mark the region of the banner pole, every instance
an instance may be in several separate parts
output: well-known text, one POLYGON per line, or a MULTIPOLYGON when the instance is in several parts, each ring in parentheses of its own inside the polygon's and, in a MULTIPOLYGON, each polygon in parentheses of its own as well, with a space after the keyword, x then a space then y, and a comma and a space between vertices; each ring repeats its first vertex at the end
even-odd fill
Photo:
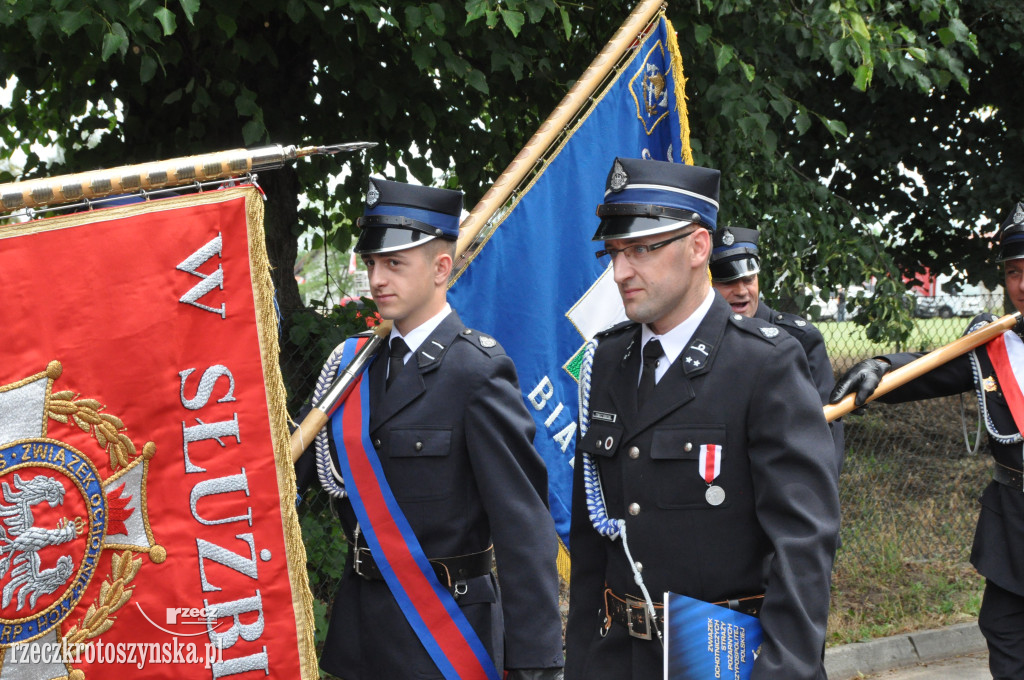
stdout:
MULTIPOLYGON (((460 225, 460 235, 456 245, 456 266, 449 281, 454 281, 471 260, 466 255, 469 247, 492 216, 508 199, 516 188, 602 83, 624 54, 637 43, 638 38, 652 22, 655 16, 665 8, 664 0, 642 0, 554 110, 542 124, 519 153, 492 185, 460 225)), ((291 437, 292 460, 297 461, 333 412, 350 392, 368 357, 379 346, 379 342, 367 342, 348 366, 339 373, 322 400, 314 405, 291 437)), ((374 328, 375 338, 385 338, 391 331, 391 321, 386 321, 374 328)))
POLYGON ((252 149, 238 149, 73 174, 15 182, 0 185, 0 213, 43 207, 51 207, 79 201, 96 199, 112 195, 169 188, 241 176, 258 171, 280 168, 285 162, 312 155, 330 155, 345 151, 355 151, 376 146, 375 142, 355 142, 335 145, 301 147, 274 145, 252 149))
POLYGON ((456 267, 450 280, 455 281, 472 259, 465 255, 470 245, 495 213, 501 208, 539 160, 587 102, 626 52, 637 44, 638 38, 652 22, 655 16, 666 8, 665 0, 642 0, 635 8, 565 96, 513 160, 487 191, 460 226, 460 234, 457 246, 456 267))
MULTIPOLYGON (((903 366, 883 375, 878 387, 867 399, 865 403, 870 402, 943 364, 984 344, 1021 323, 1023 317, 1019 311, 996 319, 974 331, 903 366)), ((855 396, 852 392, 835 404, 828 404, 823 407, 826 419, 828 423, 856 409, 855 396)))

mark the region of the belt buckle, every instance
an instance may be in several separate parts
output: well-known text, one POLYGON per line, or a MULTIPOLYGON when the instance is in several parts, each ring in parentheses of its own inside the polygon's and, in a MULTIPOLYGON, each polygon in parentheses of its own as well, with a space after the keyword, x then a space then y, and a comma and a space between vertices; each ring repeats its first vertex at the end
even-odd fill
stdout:
POLYGON ((652 638, 649 612, 644 603, 639 606, 635 606, 631 603, 627 603, 627 628, 630 636, 650 641, 652 638), (634 621, 643 622, 643 630, 639 631, 634 628, 634 621))
POLYGON ((355 573, 364 578, 368 578, 361 572, 362 556, 362 548, 356 547, 355 552, 353 567, 355 573))

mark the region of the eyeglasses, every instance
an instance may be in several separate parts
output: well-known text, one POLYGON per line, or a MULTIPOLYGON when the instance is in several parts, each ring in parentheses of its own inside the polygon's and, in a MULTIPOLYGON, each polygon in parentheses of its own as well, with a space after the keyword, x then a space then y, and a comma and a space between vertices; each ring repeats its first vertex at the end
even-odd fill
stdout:
POLYGON ((649 244, 641 244, 631 245, 621 249, 609 248, 595 252, 595 257, 603 262, 614 262, 620 253, 624 254, 627 260, 631 263, 641 263, 649 259, 653 252, 673 242, 688 237, 694 233, 699 229, 695 229, 662 241, 649 244))

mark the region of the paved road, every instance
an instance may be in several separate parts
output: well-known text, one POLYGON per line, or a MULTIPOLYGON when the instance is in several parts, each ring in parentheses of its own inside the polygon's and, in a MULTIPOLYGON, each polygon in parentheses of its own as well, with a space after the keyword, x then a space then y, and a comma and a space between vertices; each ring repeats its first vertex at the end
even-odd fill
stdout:
POLYGON ((927 664, 920 664, 898 670, 893 670, 865 677, 873 680, 993 680, 988 670, 988 658, 987 653, 979 653, 927 664))

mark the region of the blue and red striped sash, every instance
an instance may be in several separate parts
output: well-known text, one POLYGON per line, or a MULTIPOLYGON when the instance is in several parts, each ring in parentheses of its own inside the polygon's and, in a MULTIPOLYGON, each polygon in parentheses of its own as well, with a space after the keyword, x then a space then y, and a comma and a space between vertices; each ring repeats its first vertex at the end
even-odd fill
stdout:
MULTIPOLYGON (((447 680, 497 680, 498 673, 483 644, 446 587, 442 586, 388 485, 376 452, 369 437, 369 385, 364 372, 347 399, 330 419, 338 456, 338 461, 351 503, 375 562, 395 599, 426 650, 447 680)), ((346 340, 340 365, 347 365, 367 338, 356 338, 346 340)))

